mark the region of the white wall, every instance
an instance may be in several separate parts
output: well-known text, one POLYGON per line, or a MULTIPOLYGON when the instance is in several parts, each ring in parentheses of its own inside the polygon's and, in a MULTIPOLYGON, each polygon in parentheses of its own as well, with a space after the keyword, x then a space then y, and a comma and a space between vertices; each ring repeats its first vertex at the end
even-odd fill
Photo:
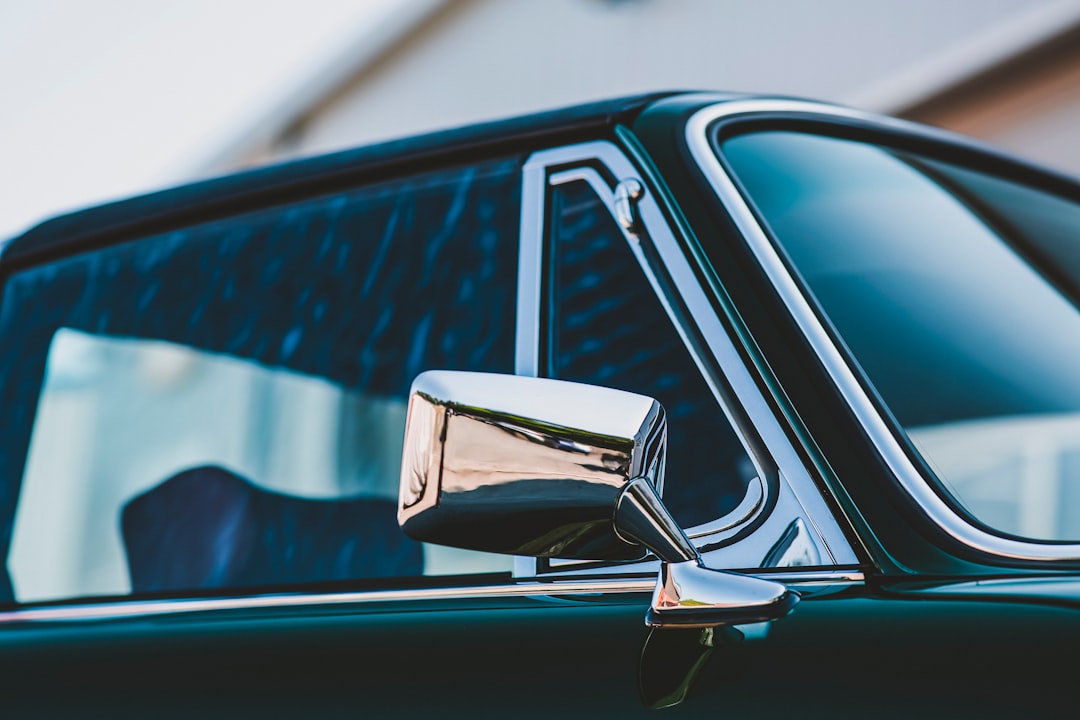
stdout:
POLYGON ((1055 0, 814 0, 766 0, 759 2, 719 0, 462 0, 447 3, 429 24, 360 75, 332 100, 316 110, 281 152, 309 154, 422 131, 606 97, 670 88, 739 90, 808 96, 888 111, 918 95, 920 88, 951 80, 972 62, 1009 48, 1013 34, 1050 24, 1063 11, 1077 13, 1078 3, 1055 0))

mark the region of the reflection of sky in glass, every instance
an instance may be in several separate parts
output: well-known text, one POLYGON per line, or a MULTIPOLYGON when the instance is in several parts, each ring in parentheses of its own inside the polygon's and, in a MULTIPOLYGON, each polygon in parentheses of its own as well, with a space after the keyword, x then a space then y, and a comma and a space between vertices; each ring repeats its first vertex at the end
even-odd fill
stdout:
MULTIPOLYGON (((776 132, 742 136, 725 142, 723 152, 812 293, 888 407, 948 489, 975 516, 998 530, 1040 539, 1061 539, 1070 523, 1059 523, 1060 505, 1068 497, 1059 456, 1080 446, 1080 375, 1074 359, 1080 356, 1080 311, 1035 270, 980 217, 914 164, 872 145, 812 135, 776 132)), ((1000 180, 984 180, 981 192, 942 164, 932 171, 959 183, 1005 217, 1037 194, 1000 180)), ((1074 206, 1058 201, 1055 226, 1066 229, 1066 249, 1074 245, 1079 213, 1074 206)), ((1037 230, 1018 224, 1012 232, 1039 248, 1062 242, 1044 231, 1045 223, 1037 230)))
POLYGON ((1080 356, 1080 313, 968 209, 931 180, 885 151, 858 143, 789 133, 768 133, 728 140, 723 150, 796 267, 900 423, 907 428, 982 417, 1080 410, 1080 376, 1072 359, 1080 356))

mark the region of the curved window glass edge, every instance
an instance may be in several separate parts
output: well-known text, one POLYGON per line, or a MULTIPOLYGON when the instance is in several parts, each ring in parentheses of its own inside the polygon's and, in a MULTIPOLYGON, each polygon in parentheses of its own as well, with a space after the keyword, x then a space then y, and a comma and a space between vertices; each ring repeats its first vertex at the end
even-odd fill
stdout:
POLYGON ((906 492, 914 498, 932 522, 956 541, 978 552, 1013 561, 1080 561, 1080 543, 1052 543, 1016 538, 993 532, 976 523, 939 494, 936 485, 910 456, 905 442, 898 437, 890 419, 878 410, 871 392, 863 384, 842 350, 833 340, 821 319, 789 270, 751 208, 722 164, 712 144, 710 129, 717 121, 769 116, 786 115, 803 120, 810 118, 826 123, 855 123, 884 132, 897 133, 939 144, 958 141, 971 150, 970 141, 899 120, 807 101, 761 99, 731 101, 705 107, 693 114, 686 124, 686 139, 691 155, 734 222, 763 270, 825 368, 841 395, 865 430, 873 445, 906 492))
MULTIPOLYGON (((766 558, 778 558, 777 546, 792 536, 791 527, 801 518, 805 523, 800 542, 809 541, 815 552, 813 566, 857 565, 858 561, 835 517, 819 492, 754 381, 699 284, 653 193, 647 191, 638 204, 641 223, 674 287, 674 291, 697 326, 715 366, 723 375, 739 408, 731 408, 723 399, 718 378, 684 335, 684 342, 762 477, 776 478, 775 504, 765 518, 753 510, 765 504, 744 502, 730 515, 688 530, 715 567, 761 568, 766 558), (760 438, 760 445, 751 441, 740 428, 752 427, 760 438), (734 516, 751 504, 749 517, 737 520, 734 516), (740 533, 760 520, 760 525, 745 537, 740 533)), ((519 278, 516 373, 536 376, 540 368, 540 268, 546 231, 543 223, 548 185, 554 179, 589 180, 615 218, 613 186, 598 172, 619 180, 633 178, 648 188, 647 180, 617 146, 602 140, 535 152, 523 166, 522 221, 519 278)), ((551 565, 550 572, 632 573, 656 563, 605 566, 562 563, 551 565)), ((522 578, 544 573, 547 564, 530 557, 515 558, 514 576, 522 578)), ((657 289, 657 296, 678 329, 679 325, 669 301, 657 289)), ((642 265, 655 291, 658 287, 652 269, 642 265)), ((636 246, 637 240, 627 232, 627 242, 636 246)))

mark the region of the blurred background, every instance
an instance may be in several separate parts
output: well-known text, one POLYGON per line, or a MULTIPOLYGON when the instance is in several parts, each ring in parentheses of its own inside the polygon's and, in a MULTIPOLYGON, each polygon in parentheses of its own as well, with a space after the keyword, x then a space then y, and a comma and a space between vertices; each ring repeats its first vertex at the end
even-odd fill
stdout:
POLYGON ((391 137, 599 98, 663 88, 714 89, 788 94, 828 100, 955 129, 1074 173, 1080 173, 1080 0, 579 0, 189 0, 183 3, 147 3, 136 0, 5 0, 0 9, 0 238, 7 238, 48 216, 90 204, 287 157, 324 152, 391 137))

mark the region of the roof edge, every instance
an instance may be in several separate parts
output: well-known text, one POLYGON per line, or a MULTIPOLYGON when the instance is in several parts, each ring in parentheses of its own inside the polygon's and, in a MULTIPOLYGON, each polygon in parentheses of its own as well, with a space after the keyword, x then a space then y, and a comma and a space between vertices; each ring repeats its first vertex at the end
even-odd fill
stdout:
POLYGON ((628 123, 651 103, 680 93, 673 91, 624 97, 439 131, 313 157, 285 161, 88 208, 49 219, 14 238, 4 247, 0 264, 8 269, 41 261, 75 250, 162 232, 224 216, 255 210, 272 204, 325 194, 369 179, 405 173, 423 163, 449 164, 470 158, 482 147, 486 153, 524 153, 542 143, 560 143, 611 132, 616 123, 628 123))

